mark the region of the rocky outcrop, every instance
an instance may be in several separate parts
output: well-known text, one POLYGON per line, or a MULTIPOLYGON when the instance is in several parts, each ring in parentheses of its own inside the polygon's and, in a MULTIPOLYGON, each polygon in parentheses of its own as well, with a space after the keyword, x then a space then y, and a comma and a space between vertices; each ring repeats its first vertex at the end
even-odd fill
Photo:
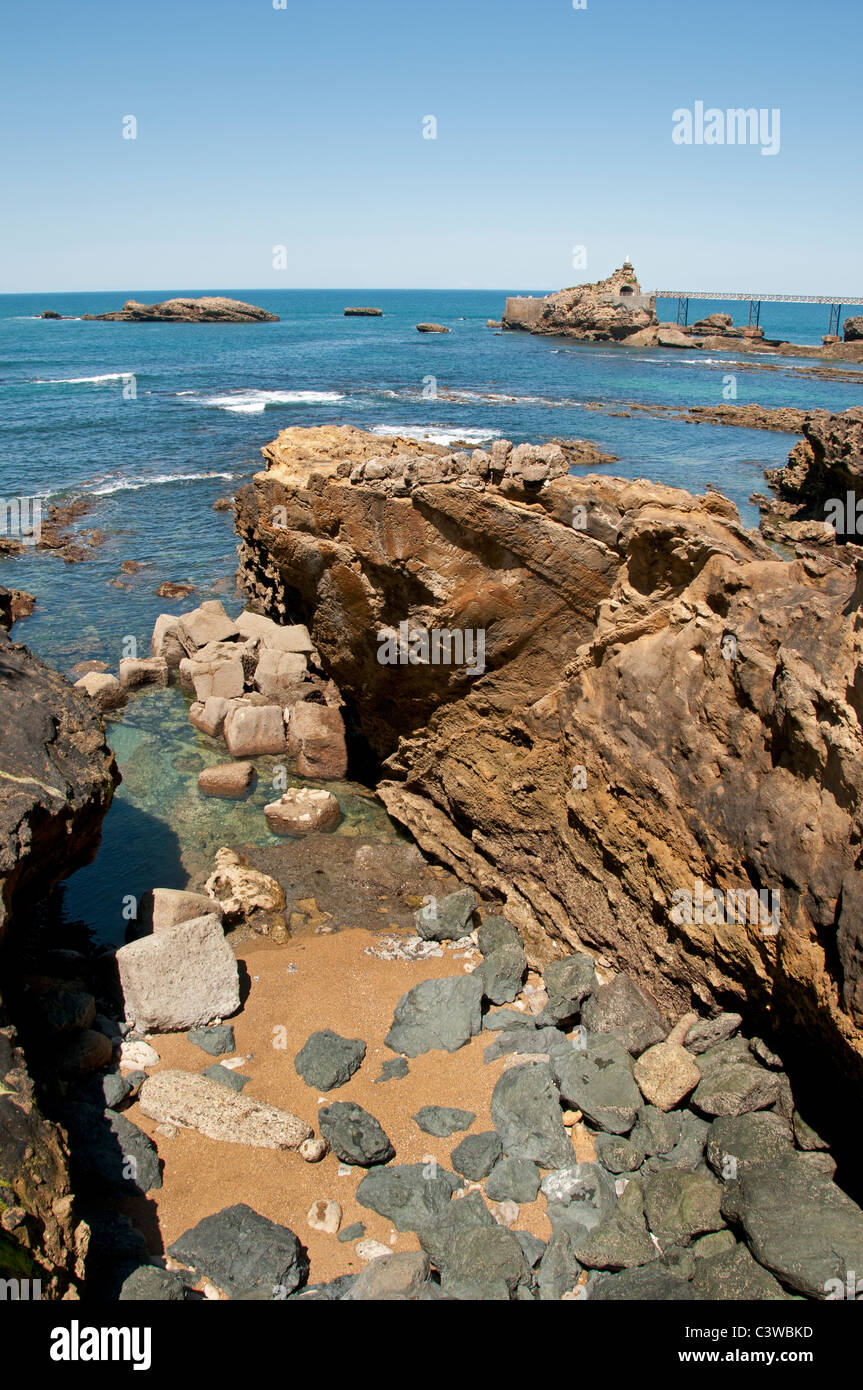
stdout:
MULTIPOLYGON (((101 822, 119 778, 99 721, 64 680, 0 631, 0 700, 5 721, 0 749, 0 938, 6 938, 0 962, 0 1277, 40 1281, 42 1297, 72 1296, 82 1273, 89 1231, 75 1219, 63 1132, 41 1115, 34 1096, 34 1087, 1 995, 9 993, 7 946, 26 931, 28 905, 92 856, 98 841, 101 822)), ((77 1020, 86 1027, 63 1034, 63 1051, 68 1062, 82 1054, 93 1034, 86 1031, 87 1013, 77 1020)))
POLYGON ((643 296, 631 263, 627 262, 605 280, 564 289, 541 300, 508 299, 502 322, 505 329, 525 329, 533 333, 560 335, 591 341, 625 339, 636 333, 656 326, 655 298, 643 296))
POLYGON ((83 315, 84 320, 93 321, 132 322, 211 322, 244 323, 277 322, 279 317, 251 304, 221 296, 205 296, 198 298, 175 298, 150 305, 133 300, 127 301, 121 310, 99 315, 83 315))
POLYGON ((845 319, 843 336, 846 343, 863 340, 863 315, 859 315, 845 319))
POLYGON ((766 478, 776 496, 761 503, 763 533, 771 539, 815 545, 858 544, 863 533, 863 515, 857 520, 858 501, 863 497, 863 409, 855 408, 835 416, 823 411, 812 412, 802 423, 803 438, 791 450, 787 463, 779 469, 766 471, 766 478))
POLYGON ((825 1074, 863 1077, 863 929, 858 870, 861 774, 860 600, 863 588, 848 565, 804 557, 787 564, 755 533, 742 529, 733 505, 713 490, 702 497, 659 485, 566 473, 559 460, 497 442, 492 452, 455 457, 393 448, 385 459, 378 438, 323 430, 285 432, 263 451, 270 466, 236 499, 242 582, 268 612, 304 619, 360 730, 385 765, 379 791, 391 815, 409 828, 421 846, 485 894, 504 901, 534 964, 583 945, 627 970, 673 1016, 695 999, 702 1008, 736 1007, 791 1033, 825 1074), (378 658, 381 634, 407 628, 483 633, 485 666, 378 658), (727 891, 754 893, 754 899, 718 898, 727 891))

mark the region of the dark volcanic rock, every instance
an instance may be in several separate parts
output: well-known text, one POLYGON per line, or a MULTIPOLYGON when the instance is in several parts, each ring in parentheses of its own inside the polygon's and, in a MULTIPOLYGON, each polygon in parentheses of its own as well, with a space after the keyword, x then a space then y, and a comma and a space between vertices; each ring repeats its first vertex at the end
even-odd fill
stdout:
POLYGON ((318 1122, 322 1136, 326 1139, 333 1151, 343 1162, 364 1167, 385 1163, 395 1156, 395 1150, 390 1140, 376 1119, 353 1102, 335 1102, 318 1112, 318 1122))
POLYGON ((158 1153, 151 1139, 123 1115, 111 1110, 101 1111, 84 1103, 63 1108, 62 1118, 69 1135, 73 1181, 77 1190, 100 1193, 107 1190, 113 1194, 138 1194, 162 1187, 162 1181, 158 1153))
POLYGON ((600 1128, 616 1134, 625 1134, 634 1126, 643 1099, 633 1078, 631 1059, 625 1047, 615 1036, 591 1035, 585 1049, 572 1048, 568 1054, 555 1054, 552 1059, 554 1074, 561 1096, 573 1108, 580 1109, 591 1122, 600 1128))
POLYGON ((235 1048, 235 1039, 233 1027, 229 1025, 211 1025, 206 1027, 190 1030, 187 1034, 187 1039, 210 1055, 217 1056, 233 1052, 235 1048))
POLYGON ((328 1029, 312 1033, 295 1058, 295 1066, 298 1073, 308 1085, 318 1090, 326 1091, 345 1084, 359 1068, 366 1054, 366 1043, 360 1039, 346 1039, 328 1029))
POLYGON ((471 931, 470 919, 479 902, 472 889, 464 888, 442 898, 433 896, 413 915, 418 935, 426 940, 442 941, 459 939, 471 931))
POLYGON ((424 1106, 413 1117, 414 1121, 424 1132, 439 1137, 448 1137, 454 1133, 469 1128, 477 1116, 473 1112, 444 1106, 424 1106))
POLYGON ((453 1194, 461 1185, 460 1179, 443 1169, 433 1165, 415 1164, 383 1167, 371 1170, 358 1186, 356 1196, 360 1205, 370 1208, 392 1221, 399 1231, 421 1230, 426 1223, 443 1214, 448 1208, 453 1194))
POLYGON ((693 1236, 721 1229, 725 1224, 720 1211, 722 1188, 713 1176, 672 1170, 651 1174, 644 1182, 644 1205, 648 1225, 663 1246, 672 1243, 685 1243, 693 1236))
POLYGON ((701 1080, 691 1096, 691 1103, 696 1110, 711 1116, 736 1116, 763 1109, 777 1102, 780 1092, 780 1081, 776 1075, 754 1064, 731 1062, 712 1071, 701 1080))
POLYGON ((381 1072, 374 1080, 379 1083, 397 1079, 402 1079, 409 1074, 409 1066, 406 1058, 402 1057, 388 1058, 382 1063, 381 1072))
POLYGON ((863 1212, 847 1195, 814 1166, 809 1156, 794 1154, 769 1164, 744 1168, 737 1182, 728 1185, 722 1203, 723 1214, 743 1226, 748 1246, 759 1264, 773 1272, 787 1287, 813 1298, 826 1300, 838 1288, 845 1289, 849 1273, 858 1279, 863 1265, 863 1212))
POLYGON ((290 1229, 267 1220, 245 1204, 236 1204, 202 1220, 171 1245, 168 1252, 178 1262, 192 1267, 233 1298, 258 1290, 275 1298, 294 1292, 307 1278, 309 1267, 308 1255, 298 1238, 290 1229))
POLYGON ((491 1201, 501 1201, 510 1199, 521 1205, 533 1202, 539 1190, 540 1182, 540 1171, 536 1163, 531 1160, 515 1158, 504 1158, 495 1164, 485 1183, 485 1194, 491 1201))
POLYGON ((595 965, 591 957, 580 953, 548 963, 543 973, 543 981, 548 997, 548 1002, 543 1012, 543 1021, 554 1023, 565 1023, 579 1015, 581 1004, 590 994, 595 985, 595 965))
POLYGON ((707 1141, 707 1159, 712 1169, 721 1178, 736 1178, 739 1173, 755 1164, 772 1163, 793 1151, 793 1136, 790 1126, 778 1115, 769 1111, 758 1111, 739 1116, 716 1118, 710 1128, 707 1141))
POLYGON ((404 995, 396 1006, 393 1025, 385 1040, 391 1050, 413 1057, 433 1049, 457 1050, 482 1029, 482 983, 473 975, 421 981, 404 995))
POLYGON ((562 1121, 559 1094, 549 1065, 541 1062, 529 1062, 515 1067, 503 1073, 495 1084, 491 1102, 492 1121, 501 1138, 505 1156, 532 1160, 545 1167, 555 1168, 570 1162, 573 1156, 572 1146, 562 1121))
POLYGON ((630 1053, 638 1055, 667 1036, 669 1026, 645 991, 625 974, 618 974, 608 983, 600 986, 590 997, 581 1012, 581 1021, 591 1032, 615 1032, 630 1053))
POLYGON ((151 1265, 142 1265, 131 1273, 124 1281, 119 1294, 119 1301, 184 1301, 186 1297, 186 1288, 179 1274, 151 1265))
POLYGON ((454 1148, 451 1154, 451 1160, 454 1170, 470 1181, 480 1181, 488 1176, 502 1156, 502 1145, 500 1136, 493 1130, 474 1135, 469 1135, 454 1148))

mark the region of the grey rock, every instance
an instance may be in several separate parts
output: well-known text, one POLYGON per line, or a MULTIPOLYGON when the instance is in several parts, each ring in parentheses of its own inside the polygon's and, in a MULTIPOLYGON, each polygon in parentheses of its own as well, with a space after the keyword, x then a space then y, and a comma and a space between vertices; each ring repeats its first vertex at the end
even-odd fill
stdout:
POLYGON ((609 983, 599 986, 581 1010, 581 1020, 590 1031, 616 1034, 630 1053, 637 1056, 654 1044, 663 1040, 669 1032, 669 1026, 651 998, 637 984, 624 974, 618 974, 609 983))
POLYGON ((202 1074, 236 1092, 241 1092, 250 1079, 250 1078, 220 1064, 216 1063, 205 1068, 202 1074))
POLYGON ((596 982, 594 961, 585 954, 579 953, 551 962, 543 972, 543 983, 549 1000, 543 1011, 543 1022, 553 1023, 564 1023, 574 1019, 579 1015, 582 1002, 588 997, 596 982))
POLYGON ((656 1172, 676 1169, 694 1172, 706 1172, 706 1166, 704 1158, 706 1141, 709 1130, 708 1122, 688 1111, 684 1111, 679 1115, 680 1129, 680 1139, 670 1151, 647 1158, 642 1169, 643 1173, 656 1172))
POLYGON ((830 1147, 821 1137, 803 1118, 795 1109, 792 1120, 794 1137, 799 1148, 805 1151, 821 1151, 826 1150, 830 1147))
POLYGON ((488 1012, 483 1019, 483 1029, 487 1031, 510 1031, 520 1028, 534 1030, 537 1025, 534 1016, 522 1013, 514 1009, 500 1009, 494 1012, 488 1012))
POLYGON ((784 1065, 781 1057, 770 1049, 762 1039, 756 1037, 749 1039, 749 1049, 752 1054, 762 1065, 771 1070, 782 1071, 784 1065))
POLYGON ((737 1013, 725 1012, 711 1019, 699 1020, 688 1030, 685 1041, 686 1049, 697 1055, 702 1054, 718 1044, 732 1037, 742 1025, 742 1017, 737 1013))
POLYGON ((449 1208, 453 1192, 462 1185, 459 1179, 437 1165, 431 1173, 431 1165, 415 1164, 392 1166, 371 1170, 358 1185, 356 1196, 358 1203, 390 1219, 399 1231, 418 1231, 449 1208))
POLYGON ((744 1037, 734 1036, 712 1045, 699 1055, 699 1065, 704 1076, 729 1063, 741 1063, 752 1066, 756 1065, 749 1050, 748 1042, 744 1037))
POLYGON ((360 1239, 364 1236, 366 1228, 364 1223, 357 1221, 337 1232, 337 1240, 342 1243, 349 1243, 360 1239))
POLYGON ((789 1301, 791 1297, 770 1273, 754 1260, 744 1244, 736 1244, 733 1248, 699 1260, 692 1281, 692 1286, 702 1298, 719 1301, 789 1301))
POLYGON ((596 1137, 595 1146, 598 1159, 610 1173, 620 1174, 633 1172, 641 1166, 645 1156, 638 1147, 623 1136, 601 1133, 596 1137))
POLYGON ((134 1195, 161 1188, 162 1182, 158 1153, 150 1138, 123 1115, 109 1109, 79 1103, 63 1108, 59 1118, 69 1131, 73 1188, 82 1192, 103 1191, 115 1195, 134 1195))
POLYGON ((786 1285, 810 1298, 827 1299, 833 1287, 829 1281, 838 1279, 843 1290, 848 1276, 853 1271, 858 1279, 863 1268, 863 1212, 853 1201, 810 1161, 810 1155, 793 1154, 770 1165, 755 1165, 743 1172, 737 1182, 728 1185, 721 1205, 725 1216, 742 1226, 752 1255, 786 1285))
POLYGON ((508 1003, 514 1001, 521 991, 522 985, 527 969, 527 960, 520 942, 516 945, 502 945, 486 956, 476 973, 482 982, 484 997, 489 1001, 496 1004, 508 1003))
POLYGON ((780 1091, 780 1080, 778 1076, 757 1066, 744 1063, 730 1062, 710 1071, 699 1083, 691 1097, 691 1103, 695 1109, 712 1116, 736 1116, 766 1108, 777 1101, 780 1091))
POLYGON ((483 956, 487 957, 502 948, 511 947, 521 947, 521 940, 517 928, 502 915, 492 915, 487 917, 477 931, 477 944, 483 956))
POLYGON ((689 1173, 682 1171, 668 1170, 650 1175, 644 1180, 644 1201, 645 1213, 650 1230, 654 1233, 662 1246, 672 1243, 687 1245, 690 1237, 721 1229, 725 1224, 721 1211, 722 1187, 712 1175, 689 1173))
POLYGON ((327 1141, 335 1154, 345 1163, 365 1167, 388 1162, 396 1153, 390 1140, 376 1119, 359 1106, 351 1102, 335 1102, 318 1112, 318 1121, 321 1134, 327 1141))
POLYGON ((402 1079, 408 1075, 409 1069, 407 1059, 403 1057, 396 1057, 384 1060, 380 1074, 374 1080, 376 1084, 396 1079, 402 1079))
POLYGON ((757 1163, 772 1163, 793 1151, 793 1135, 788 1125, 780 1116, 768 1111, 757 1111, 740 1116, 718 1117, 710 1127, 707 1140, 706 1154, 709 1165, 720 1178, 733 1180, 745 1169, 757 1163))
POLYGON ((464 888, 442 898, 431 897, 428 903, 413 915, 418 936, 426 940, 442 941, 459 939, 470 932, 469 921, 478 904, 477 896, 470 888, 464 888))
POLYGON ((101 1093, 101 1102, 106 1108, 116 1109, 132 1094, 133 1084, 128 1075, 124 1076, 118 1072, 109 1072, 94 1080, 101 1093))
POLYGON ((504 1072, 496 1082, 491 1103, 492 1122, 501 1137, 505 1154, 509 1157, 531 1159, 545 1167, 559 1167, 569 1163, 573 1155, 572 1145, 563 1125, 558 1092, 549 1064, 532 1061, 504 1072))
POLYGON ((502 1144, 498 1132, 494 1130, 473 1135, 469 1135, 454 1148, 451 1154, 451 1162, 454 1170, 470 1181, 479 1182, 488 1176, 502 1155, 502 1144))
POLYGON ((357 1275, 345 1297, 345 1301, 381 1301, 395 1298, 412 1300, 417 1297, 423 1285, 428 1282, 430 1274, 430 1261, 425 1251, 410 1251, 383 1256, 369 1262, 363 1270, 357 1275))
POLYGON ((646 1156, 669 1153, 680 1140, 682 1132, 682 1124, 680 1115, 673 1112, 663 1112, 652 1105, 646 1104, 639 1109, 637 1122, 629 1136, 631 1142, 646 1156))
POLYGON ((295 1058, 295 1069, 307 1085, 321 1091, 327 1091, 347 1083, 361 1065, 366 1053, 366 1043, 360 1039, 347 1039, 327 1029, 312 1033, 295 1058))
POLYGON ((205 1028, 194 1029, 187 1033, 187 1039, 210 1055, 217 1056, 232 1053, 235 1049, 235 1039, 233 1027, 229 1025, 213 1025, 205 1028))
POLYGON ((484 1062, 487 1064, 503 1056, 515 1054, 526 1055, 551 1055, 556 1052, 567 1054, 572 1049, 572 1045, 560 1031, 553 1027, 543 1027, 530 1029, 518 1028, 500 1033, 494 1042, 484 1050, 484 1062))
MULTIPOLYGON (((449 1243, 445 1255, 438 1264, 442 1288, 460 1298, 473 1297, 476 1289, 485 1290, 496 1298, 512 1298, 519 1286, 530 1286, 530 1270, 517 1237, 510 1231, 492 1222, 491 1226, 471 1225, 449 1243)), ((427 1232, 421 1232, 420 1239, 422 1243, 427 1232)))
POLYGON ((256 1291, 274 1297, 283 1297, 294 1292, 307 1278, 309 1266, 308 1254, 295 1234, 288 1228, 269 1221, 245 1204, 237 1204, 205 1218, 182 1235, 169 1248, 168 1253, 180 1263, 191 1267, 233 1298, 256 1291))
POLYGON ((456 1132, 466 1130, 477 1117, 474 1112, 444 1106, 423 1106, 412 1118, 421 1130, 436 1137, 448 1137, 456 1132))
POLYGON ((692 1255, 697 1258, 708 1258, 734 1249, 737 1244, 736 1238, 730 1230, 724 1229, 720 1231, 708 1233, 694 1240, 690 1248, 692 1255))
POLYGON ((62 1033, 90 1028, 94 1021, 96 1012, 94 996, 86 992, 67 989, 59 989, 51 993, 33 998, 31 1006, 35 1025, 49 1033, 62 1033))
POLYGON ((473 1191, 450 1202, 418 1229, 418 1236, 421 1246, 428 1254, 434 1266, 440 1271, 456 1258, 455 1251, 467 1232, 477 1227, 492 1229, 496 1224, 479 1191, 473 1191))
POLYGON ((626 1048, 617 1038, 591 1035, 584 1050, 572 1049, 568 1056, 553 1055, 552 1067, 562 1098, 573 1108, 582 1110, 586 1118, 599 1128, 617 1134, 625 1134, 633 1127, 643 1100, 633 1077, 631 1058, 626 1048))
POLYGON ((547 1201, 547 1215, 554 1233, 565 1229, 578 1242, 612 1215, 616 1206, 615 1180, 597 1163, 577 1163, 546 1175, 540 1186, 547 1201))
POLYGON ((492 1169, 485 1184, 485 1194, 492 1201, 498 1202, 510 1199, 520 1205, 531 1203, 536 1199, 540 1186, 540 1171, 536 1163, 529 1159, 511 1158, 502 1158, 492 1169))
POLYGON ((184 1301, 186 1297, 186 1289, 180 1276, 175 1272, 171 1272, 154 1265, 143 1265, 134 1271, 124 1280, 118 1297, 120 1301, 184 1301))
POLYGON ((574 1253, 572 1239, 567 1232, 562 1231, 552 1236, 537 1266, 536 1279, 539 1299, 543 1301, 559 1301, 564 1293, 571 1291, 576 1287, 582 1267, 574 1253))
POLYGON ((433 1049, 457 1050, 482 1029, 482 982, 472 975, 421 981, 404 995, 396 1006, 393 1025, 384 1041, 393 1051, 414 1057, 433 1049))
POLYGON ((614 1270, 639 1267, 650 1263, 658 1257, 658 1252, 649 1235, 643 1221, 639 1222, 616 1214, 598 1226, 583 1239, 575 1244, 574 1253, 584 1267, 602 1270, 614 1270))
POLYGON ((660 1302, 697 1300, 705 1296, 695 1291, 687 1279, 679 1276, 659 1260, 646 1266, 622 1271, 618 1273, 603 1275, 590 1290, 590 1300, 595 1302, 614 1301, 655 1301, 660 1302))
POLYGON ((527 1263, 533 1270, 541 1259, 547 1247, 545 1242, 526 1231, 516 1229, 513 1233, 518 1239, 527 1263))

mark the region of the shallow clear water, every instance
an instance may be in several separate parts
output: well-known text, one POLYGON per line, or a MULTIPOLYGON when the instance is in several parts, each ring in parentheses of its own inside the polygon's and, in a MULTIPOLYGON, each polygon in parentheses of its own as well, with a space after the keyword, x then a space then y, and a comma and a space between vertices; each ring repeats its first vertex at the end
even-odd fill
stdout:
MULTIPOLYGON (((623 409, 629 401, 675 406, 721 404, 728 374, 736 374, 736 402, 840 410, 861 402, 860 385, 801 377, 806 359, 760 360, 655 349, 638 351, 496 332, 485 324, 502 313, 506 291, 224 291, 279 313, 276 325, 119 324, 40 320, 43 308, 70 315, 105 312, 130 297, 152 302, 182 291, 0 297, 0 496, 89 497, 93 509, 82 522, 108 537, 91 559, 73 566, 47 554, 0 559, 0 584, 34 591, 40 607, 14 634, 61 671, 84 659, 104 659, 115 671, 124 639, 134 637, 145 652, 156 616, 220 595, 232 613, 241 606, 233 585, 236 556, 231 512, 213 512, 213 501, 236 490, 260 465, 260 447, 288 425, 347 423, 382 432, 425 432, 434 438, 540 440, 560 436, 588 438, 620 458, 608 471, 627 477, 641 476, 699 491, 711 482, 735 501, 748 525, 758 521, 748 496, 763 487, 762 470, 783 462, 793 441, 787 436, 646 417, 618 418, 585 408, 588 401, 623 409), (192 582, 197 593, 181 603, 158 599, 153 590, 164 580, 192 582), (346 304, 382 307, 382 319, 344 318, 346 304), (450 335, 419 335, 414 325, 429 320, 448 324, 450 335), (120 574, 126 559, 145 566, 134 576, 120 574)), ((189 727, 183 695, 175 690, 138 696, 110 732, 125 777, 107 820, 99 859, 66 886, 67 911, 116 940, 120 899, 155 884, 178 885, 207 862, 219 844, 270 840, 261 813, 266 779, 247 804, 201 801, 194 787, 198 769, 219 758, 218 748, 189 727)), ((764 305, 761 321, 768 335, 815 343, 826 330, 826 306, 764 305)), ((384 814, 348 787, 341 789, 347 834, 358 824, 385 834, 384 814)), ((745 316, 748 306, 699 303, 690 319, 724 307, 745 316)), ((677 304, 659 303, 660 318, 674 318, 677 304)))

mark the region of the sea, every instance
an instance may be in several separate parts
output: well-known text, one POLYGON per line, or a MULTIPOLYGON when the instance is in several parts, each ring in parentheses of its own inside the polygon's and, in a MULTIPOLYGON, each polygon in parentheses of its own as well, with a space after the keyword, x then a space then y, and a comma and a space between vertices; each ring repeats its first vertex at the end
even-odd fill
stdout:
MULTIPOLYGON (((201 289, 0 296, 0 499, 40 496, 44 505, 86 498, 91 508, 78 524, 104 533, 105 542, 77 565, 46 552, 0 557, 0 585, 34 592, 38 609, 12 635, 63 673, 85 659, 105 661, 114 672, 131 639, 145 656, 156 617, 219 596, 233 616, 243 605, 235 589, 236 545, 231 511, 213 511, 214 501, 233 494, 261 467, 260 448, 288 425, 351 424, 368 431, 482 446, 502 437, 517 442, 579 436, 618 456, 604 471, 703 491, 711 483, 735 502, 746 525, 758 524, 750 495, 764 489, 763 470, 784 462, 794 437, 625 412, 631 402, 677 408, 730 402, 840 410, 860 404, 863 386, 838 372, 828 380, 806 374, 818 360, 651 349, 637 350, 494 330, 508 294, 545 293, 540 290, 284 290, 201 289), (84 322, 82 316, 118 309, 127 297, 149 302, 204 293, 228 294, 279 314, 279 322, 259 324, 146 324, 84 322), (154 591, 165 580, 194 584, 196 593, 182 602, 161 600, 154 591), (348 305, 372 305, 384 310, 380 318, 344 317, 348 305), (416 324, 431 321, 450 327, 447 335, 418 334, 416 324), (142 566, 132 575, 120 570, 126 560, 142 566), (43 309, 64 315, 61 321, 41 319, 43 309)), ((187 723, 187 698, 175 688, 138 694, 107 728, 123 776, 95 860, 64 884, 62 910, 67 921, 104 943, 123 940, 130 902, 152 886, 180 887, 201 879, 219 845, 271 844, 262 806, 274 796, 263 765, 255 793, 244 803, 205 801, 197 793, 197 772, 225 755, 187 723)), ((815 344, 827 330, 827 306, 764 304, 761 321, 767 336, 815 344)), ((349 782, 336 788, 346 817, 338 833, 393 838, 398 834, 366 787, 349 782)), ((696 314, 740 311, 745 305, 701 301, 696 314)), ((677 302, 659 301, 658 317, 674 320, 677 302)))

